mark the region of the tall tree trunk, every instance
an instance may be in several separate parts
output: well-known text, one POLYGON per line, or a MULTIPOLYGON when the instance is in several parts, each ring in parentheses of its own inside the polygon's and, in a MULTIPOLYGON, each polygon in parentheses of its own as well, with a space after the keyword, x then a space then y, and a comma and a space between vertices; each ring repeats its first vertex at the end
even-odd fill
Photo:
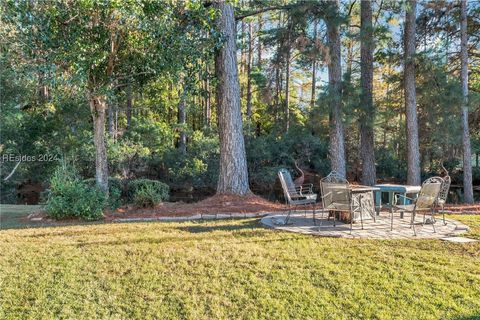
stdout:
POLYGON ((252 120, 252 88, 251 73, 253 58, 253 50, 252 23, 248 21, 248 30, 249 34, 247 62, 247 124, 249 128, 252 120))
POLYGON ((215 52, 215 72, 218 80, 217 89, 217 98, 219 126, 220 150, 220 159, 219 178, 217 188, 217 194, 228 193, 238 195, 245 195, 250 193, 248 181, 248 174, 246 157, 242 124, 242 118, 240 100, 240 90, 237 67, 236 52, 236 37, 234 11, 232 5, 226 4, 223 0, 213 3, 220 13, 216 21, 218 30, 223 34, 225 41, 222 47, 215 52))
POLYGON ((211 110, 210 93, 209 74, 208 65, 208 61, 206 64, 206 78, 204 82, 205 84, 205 123, 207 127, 211 127, 211 110))
MULTIPOLYGON (((316 51, 312 63, 312 82, 311 93, 310 106, 312 110, 315 105, 316 99, 316 76, 317 60, 316 51)), ((316 44, 318 36, 317 34, 318 22, 316 19, 313 26, 313 36, 315 47, 315 51, 316 49, 316 44)))
POLYGON ((463 176, 464 194, 464 201, 467 203, 473 203, 474 199, 473 196, 472 173, 472 160, 470 139, 468 119, 468 57, 467 46, 468 42, 467 31, 467 5, 466 0, 461 0, 461 75, 461 82, 463 99, 462 108, 462 126, 463 164, 464 178, 463 176))
POLYGON ((246 61, 247 59, 245 42, 246 24, 244 20, 242 20, 241 23, 241 66, 241 70, 242 74, 244 74, 246 70, 246 66, 247 62, 246 61))
POLYGON ((39 71, 37 72, 38 82, 38 86, 37 90, 40 103, 44 103, 49 99, 50 95, 49 87, 45 84, 45 74, 43 71, 39 71))
POLYGON ((108 108, 108 130, 110 137, 114 138, 114 113, 113 106, 110 105, 108 108))
POLYGON ((257 39, 257 65, 260 69, 262 65, 262 46, 261 39, 260 35, 263 27, 263 18, 262 14, 259 14, 258 16, 258 20, 257 39))
POLYGON ((410 185, 421 185, 420 157, 419 146, 418 125, 416 99, 415 72, 415 59, 416 7, 416 0, 407 0, 408 6, 406 11, 404 43, 404 89, 405 103, 406 119, 407 141, 407 164, 408 168, 407 175, 407 183, 410 185))
MULTIPOLYGON (((342 176, 346 177, 345 149, 344 142, 344 131, 342 119, 341 100, 342 89, 341 76, 341 46, 338 22, 331 20, 327 20, 327 27, 328 43, 330 54, 330 60, 328 66, 330 105, 331 103, 330 122, 330 144, 329 153, 331 164, 331 169, 335 171, 342 176)), ((339 4, 338 0, 330 2, 337 17, 339 10, 339 4)))
POLYGON ((317 63, 315 59, 312 63, 312 83, 311 92, 310 107, 313 108, 314 108, 316 101, 316 73, 317 63))
POLYGON ((361 104, 362 110, 360 118, 360 153, 362 164, 362 176, 361 180, 363 185, 374 185, 376 181, 375 156, 374 151, 374 125, 375 109, 373 103, 373 52, 374 46, 372 20, 372 7, 371 0, 362 0, 361 5, 361 86, 362 90, 361 99, 361 104))
POLYGON ((291 48, 291 40, 292 28, 293 26, 291 21, 289 21, 288 26, 287 43, 286 64, 286 69, 285 74, 286 72, 285 93, 285 132, 289 132, 290 122, 290 108, 289 110, 290 104, 289 105, 290 99, 290 70, 291 48))
POLYGON ((345 77, 348 81, 348 83, 351 83, 352 71, 353 67, 352 69, 354 59, 353 44, 353 40, 349 40, 347 45, 347 49, 346 56, 347 54, 346 61, 346 75, 345 77))
POLYGON ((126 93, 127 101, 126 115, 127 119, 127 130, 129 129, 131 125, 132 107, 133 103, 132 102, 132 90, 130 82, 129 82, 127 86, 127 95, 126 93))
POLYGON ((116 141, 118 138, 118 107, 115 107, 114 118, 115 119, 114 122, 114 137, 116 141))
POLYGON ((276 66, 275 67, 275 92, 273 113, 274 113, 274 122, 276 123, 278 120, 278 108, 280 100, 280 82, 281 84, 280 75, 280 69, 278 65, 276 66))
POLYGON ((283 91, 284 85, 283 87, 284 79, 284 74, 283 69, 279 68, 279 81, 278 86, 279 84, 278 91, 278 102, 276 112, 276 121, 280 122, 282 109, 283 103, 285 102, 283 96, 283 91))
POLYGON ((106 107, 106 96, 96 96, 88 92, 88 99, 93 120, 94 138, 94 142, 96 153, 96 159, 95 163, 96 173, 96 181, 97 185, 104 193, 108 194, 108 167, 105 137, 106 107))
MULTIPOLYGON (((276 86, 275 91, 276 89, 274 100, 274 120, 275 124, 278 122, 282 88, 282 78, 281 65, 280 60, 281 42, 277 37, 277 46, 276 50, 277 60, 275 66, 275 82, 276 86)), ((277 29, 279 29, 282 25, 282 12, 279 12, 278 16, 277 29)))
POLYGON ((184 88, 180 94, 178 106, 178 122, 180 134, 179 137, 178 149, 184 154, 186 153, 186 149, 187 137, 185 130, 186 122, 186 93, 188 92, 184 88))
MULTIPOLYGON (((246 72, 247 58, 245 42, 246 24, 244 20, 242 19, 240 23, 241 27, 241 48, 240 52, 241 52, 240 68, 240 72, 243 76, 246 72)), ((245 96, 245 91, 246 87, 244 82, 242 81, 241 85, 240 83, 240 88, 241 92, 240 95, 242 100, 245 96)), ((242 0, 239 5, 242 6, 242 0)))
POLYGON ((289 40, 288 45, 286 59, 286 67, 285 98, 285 132, 289 132, 290 122, 290 112, 289 107, 290 95, 289 90, 290 92, 290 57, 291 55, 290 42, 289 40))
MULTIPOLYGON (((196 127, 197 122, 196 115, 195 111, 192 112, 191 120, 192 130, 195 131, 197 130, 197 125, 196 127)), ((191 105, 193 110, 196 110, 197 102, 197 98, 195 95, 191 97, 191 105)), ((186 135, 185 137, 185 142, 186 140, 186 135)))

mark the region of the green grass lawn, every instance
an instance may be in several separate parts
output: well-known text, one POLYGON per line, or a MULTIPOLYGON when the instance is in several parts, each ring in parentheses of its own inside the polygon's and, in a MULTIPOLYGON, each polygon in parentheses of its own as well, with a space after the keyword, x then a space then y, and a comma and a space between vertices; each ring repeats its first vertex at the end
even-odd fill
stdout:
MULTIPOLYGON (((247 318, 348 319, 480 319, 480 243, 462 245, 433 240, 389 241, 322 238, 275 231, 262 228, 256 219, 200 222, 99 224, 60 227, 0 230, 0 319, 42 319, 46 318, 111 319, 169 319, 179 318, 202 319, 222 318, 227 319, 247 318)), ((473 227, 470 236, 480 238, 480 216, 452 216, 473 227)))
POLYGON ((28 222, 24 219, 30 214, 38 210, 42 207, 38 205, 18 205, 0 204, 0 229, 7 229, 28 226, 28 222))

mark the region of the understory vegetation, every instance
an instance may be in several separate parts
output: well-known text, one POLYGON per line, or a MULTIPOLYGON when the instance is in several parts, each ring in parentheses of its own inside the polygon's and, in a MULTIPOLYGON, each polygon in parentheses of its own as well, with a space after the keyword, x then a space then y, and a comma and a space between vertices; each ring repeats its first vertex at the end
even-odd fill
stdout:
MULTIPOLYGON (((218 53, 226 48, 226 29, 218 24, 225 8, 234 10, 237 28, 232 44, 237 60, 225 74, 235 71, 239 94, 224 99, 240 105, 234 116, 244 126, 229 150, 243 149, 237 154, 246 155, 246 164, 240 170, 248 172, 247 188, 272 199, 278 167, 293 168, 295 160, 304 171, 321 176, 334 169, 333 162, 345 172, 348 179, 365 183, 362 164, 368 160, 372 170, 369 182, 389 180, 405 181, 409 179, 408 167, 415 166, 419 182, 428 176, 444 174, 443 165, 453 177, 453 186, 480 184, 479 60, 478 56, 480 7, 477 1, 468 1, 464 7, 454 1, 367 1, 369 8, 361 7, 361 1, 243 1, 223 5, 195 0, 178 2, 10 1, 2 5, 0 35, 3 50, 0 82, 2 107, 0 155, 37 156, 37 161, 23 161, 15 171, 17 161, 2 161, 1 202, 25 202, 16 195, 24 184, 40 184, 46 189, 61 159, 73 163, 82 179, 91 179, 100 174, 104 193, 110 177, 127 181, 140 178, 160 181, 168 185, 172 194, 189 193, 208 195, 215 192, 221 171, 220 141, 236 130, 220 131, 231 119, 221 118, 218 91, 221 82, 218 53), (417 117, 419 159, 411 164, 408 147, 405 87, 413 83, 415 102, 412 106, 417 117), (405 81, 404 65, 409 60, 404 51, 406 17, 413 12, 418 15, 414 19, 414 80, 405 81), (463 133, 470 133, 472 181, 464 182, 463 133), (367 144, 362 142, 362 127, 369 132, 371 148, 365 153, 367 144), (461 42, 460 21, 469 23, 463 30, 469 40, 461 42), (460 45, 465 46, 468 62, 460 57, 460 45), (371 58, 366 57, 361 48, 370 44, 371 58), (2 179, 13 170, 14 174, 8 182, 2 179), (338 40, 338 53, 332 46, 338 40), (369 20, 361 14, 370 12, 369 20)), ((110 194, 116 197, 117 188, 110 188, 110 194)), ((460 190, 455 201, 464 201, 460 190)), ((150 205, 159 201, 148 196, 150 205)), ((229 111, 233 104, 222 107, 229 111)), ((139 205, 147 204, 138 197, 139 205)))
POLYGON ((82 180, 74 166, 63 162, 55 171, 49 183, 50 187, 46 192, 45 209, 49 216, 56 219, 73 218, 80 218, 86 220, 97 220, 103 217, 103 210, 107 208, 111 210, 117 209, 123 204, 132 203, 140 207, 154 207, 163 201, 169 200, 169 186, 156 180, 144 179, 135 179, 128 181, 116 178, 109 178, 109 191, 106 195, 98 189, 94 179, 90 179, 82 180))
POLYGON ((77 217, 87 220, 95 220, 101 217, 107 200, 104 194, 94 186, 90 186, 79 178, 75 171, 69 170, 65 167, 60 167, 54 174, 50 182, 50 189, 48 193, 48 197, 46 203, 46 210, 50 216, 57 219, 77 217))
POLYGON ((133 201, 137 206, 142 207, 153 207, 157 205, 163 201, 168 200, 169 194, 169 187, 165 184, 158 181, 146 179, 137 179, 129 182, 128 187, 128 191, 133 201))

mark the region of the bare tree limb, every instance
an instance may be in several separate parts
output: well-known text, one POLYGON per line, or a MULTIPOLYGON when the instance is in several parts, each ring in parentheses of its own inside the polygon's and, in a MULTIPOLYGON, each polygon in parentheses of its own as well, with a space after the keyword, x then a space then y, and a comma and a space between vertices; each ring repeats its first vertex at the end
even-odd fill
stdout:
POLYGON ((377 14, 375 18, 374 27, 373 25, 374 29, 375 29, 378 23, 378 20, 381 14, 382 9, 383 5, 383 0, 380 1, 382 2, 380 2, 377 14))
POLYGON ((354 6, 356 2, 356 0, 353 0, 349 8, 348 12, 348 16, 351 16, 352 11, 354 6))
POLYGON ((4 177, 4 181, 7 181, 15 172, 21 162, 20 160, 15 166, 9 175, 5 178, 4 177))
POLYGON ((270 11, 281 10, 289 10, 302 4, 304 4, 300 2, 300 3, 284 5, 280 6, 275 6, 267 7, 253 11, 246 12, 240 13, 241 14, 235 16, 235 21, 241 20, 247 17, 251 16, 270 11))

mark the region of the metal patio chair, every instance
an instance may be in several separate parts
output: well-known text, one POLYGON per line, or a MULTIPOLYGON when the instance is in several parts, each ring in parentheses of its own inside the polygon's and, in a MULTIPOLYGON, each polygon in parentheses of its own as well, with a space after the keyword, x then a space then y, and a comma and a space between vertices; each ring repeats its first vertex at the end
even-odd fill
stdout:
MULTIPOLYGON (((400 194, 395 195, 394 208, 402 213, 406 212, 410 212, 412 214, 411 217, 410 227, 413 228, 414 235, 416 236, 415 223, 415 219, 416 215, 419 211, 423 212, 423 220, 422 225, 426 224, 425 223, 425 218, 428 211, 431 215, 431 222, 434 232, 436 232, 435 225, 435 214, 434 207, 437 202, 438 197, 444 180, 440 177, 431 177, 423 182, 422 186, 417 198, 413 199, 400 194), (396 205, 397 201, 400 197, 410 200, 413 204, 403 205, 396 205)), ((393 230, 393 210, 391 213, 391 230, 393 230)))
POLYGON ((441 209, 442 214, 443 218, 443 222, 445 226, 446 224, 445 215, 445 211, 444 209, 448 195, 451 183, 451 177, 449 175, 442 177, 443 181, 437 200, 435 204, 435 211, 439 206, 441 209))
POLYGON ((350 216, 350 234, 353 228, 354 213, 359 209, 360 211, 360 217, 362 229, 363 229, 362 204, 361 197, 355 204, 348 181, 333 170, 329 175, 320 181, 322 205, 322 219, 324 211, 328 211, 328 215, 332 211, 334 212, 333 217, 333 225, 336 226, 336 212, 349 212, 350 216))
POLYGON ((312 204, 313 204, 313 220, 315 225, 315 206, 317 198, 317 194, 313 193, 313 184, 308 184, 297 186, 294 183, 290 173, 287 169, 282 169, 278 171, 278 176, 281 183, 285 199, 289 207, 287 216, 285 219, 284 224, 287 224, 290 218, 292 210, 299 206, 304 206, 305 212, 306 216, 306 206, 312 204))

